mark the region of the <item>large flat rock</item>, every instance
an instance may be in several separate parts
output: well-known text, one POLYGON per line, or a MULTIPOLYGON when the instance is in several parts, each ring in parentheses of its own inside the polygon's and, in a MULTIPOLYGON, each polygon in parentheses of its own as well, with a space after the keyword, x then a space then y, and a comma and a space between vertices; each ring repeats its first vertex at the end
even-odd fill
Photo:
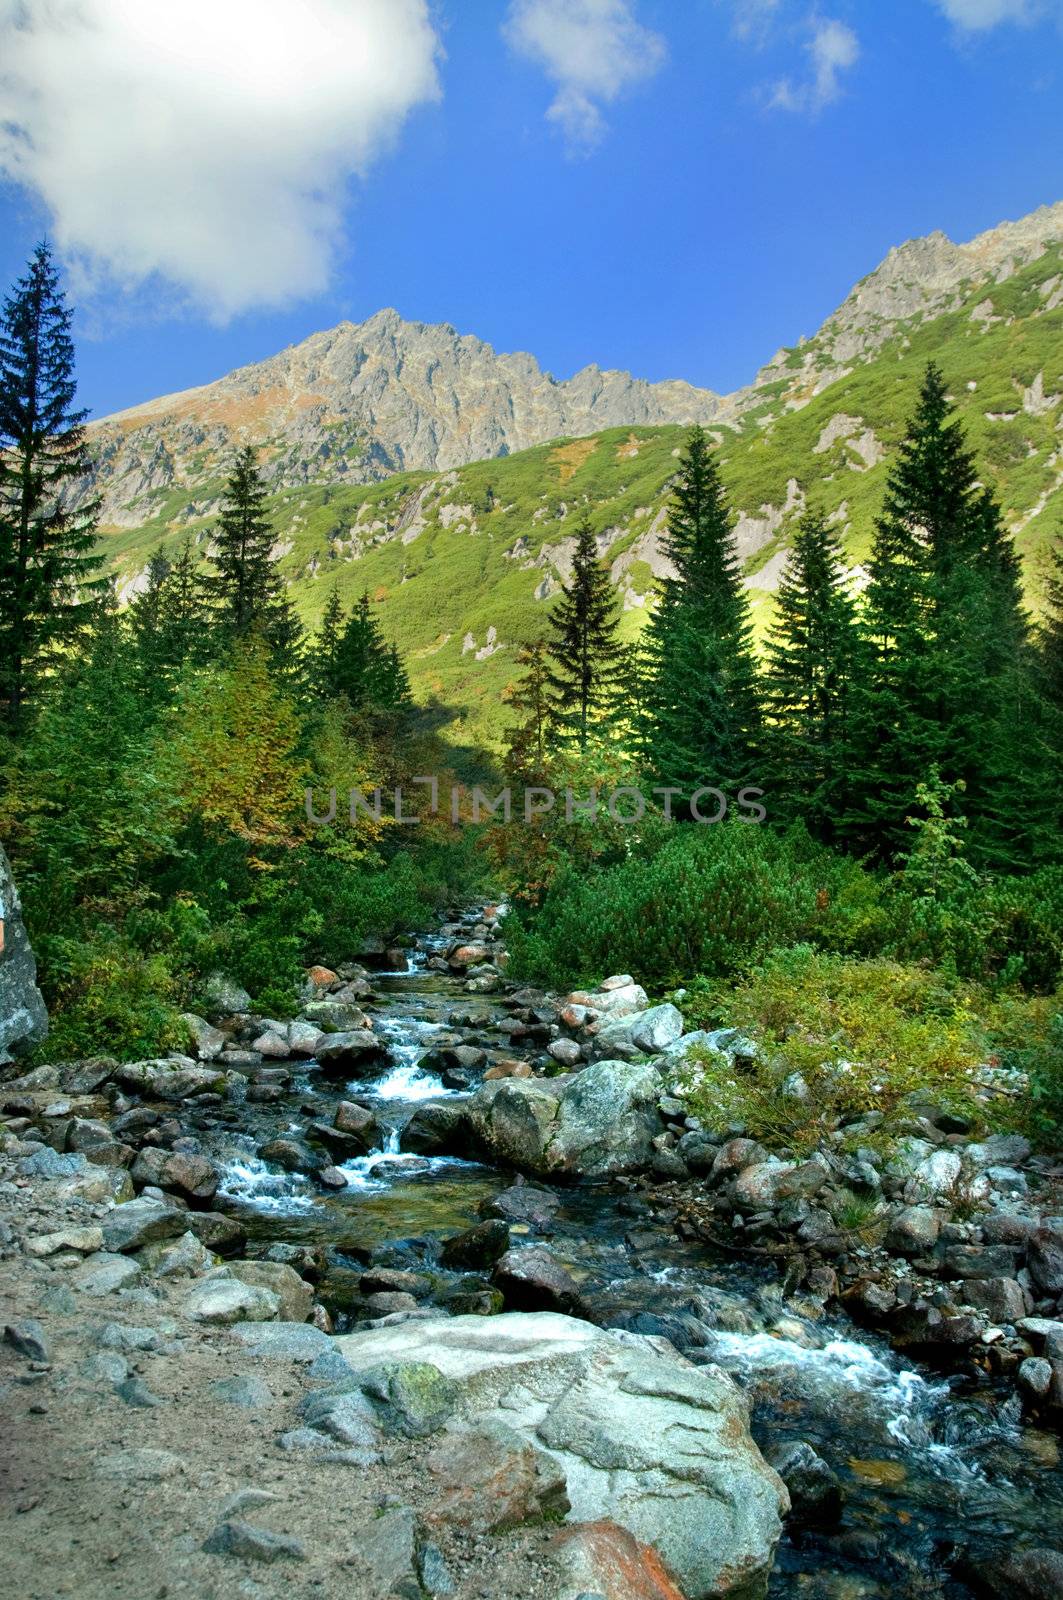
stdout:
POLYGON ((514 1313, 488 1318, 471 1316, 416 1320, 337 1338, 334 1343, 355 1372, 392 1363, 428 1362, 459 1386, 452 1427, 502 1423, 550 1455, 564 1474, 573 1523, 611 1519, 657 1551, 690 1600, 753 1594, 769 1572, 788 1499, 783 1483, 760 1454, 749 1433, 746 1401, 730 1378, 716 1367, 693 1366, 666 1341, 606 1330, 558 1313, 514 1313))

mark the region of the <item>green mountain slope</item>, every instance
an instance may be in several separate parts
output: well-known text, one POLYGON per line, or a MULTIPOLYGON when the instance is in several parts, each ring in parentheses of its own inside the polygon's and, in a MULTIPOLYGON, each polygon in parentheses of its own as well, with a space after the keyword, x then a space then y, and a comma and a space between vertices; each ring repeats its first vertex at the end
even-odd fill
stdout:
MULTIPOLYGON (((1036 606, 1049 545, 1063 533, 1063 248, 1057 238, 1026 263, 990 261, 988 278, 949 261, 950 282, 927 287, 901 280, 903 316, 885 316, 873 274, 814 339, 781 353, 750 389, 724 403, 708 427, 720 446, 723 473, 738 517, 737 533, 758 626, 766 625, 793 521, 807 504, 821 506, 839 527, 859 585, 888 466, 928 359, 939 362, 985 474, 999 494, 1025 564, 1032 603, 1036 606), (865 327, 859 320, 860 300, 877 297, 865 327)), ((543 628, 550 597, 567 571, 575 519, 588 513, 625 606, 625 629, 633 636, 641 627, 665 562, 659 545, 670 483, 686 431, 682 426, 626 426, 442 471, 399 472, 376 483, 313 482, 278 489, 271 499, 280 563, 305 622, 315 623, 333 586, 347 603, 368 588, 385 631, 407 655, 415 692, 452 708, 452 737, 471 744, 495 738, 506 720, 504 693, 514 674, 514 651, 543 628)), ((199 510, 216 502, 222 483, 213 477, 199 483, 191 506, 187 487, 154 490, 151 520, 102 534, 125 596, 134 591, 153 548, 174 549, 189 531, 206 552, 213 518, 199 510)))

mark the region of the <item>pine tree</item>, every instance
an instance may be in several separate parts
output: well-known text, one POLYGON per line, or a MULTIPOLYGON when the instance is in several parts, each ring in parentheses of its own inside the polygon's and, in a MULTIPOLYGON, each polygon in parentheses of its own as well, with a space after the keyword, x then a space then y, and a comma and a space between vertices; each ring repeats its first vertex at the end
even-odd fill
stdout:
POLYGON ((614 709, 617 692, 616 671, 621 649, 619 642, 619 601, 608 573, 601 564, 591 524, 585 518, 576 529, 572 576, 550 616, 552 636, 546 645, 550 663, 548 680, 557 702, 557 721, 563 736, 577 740, 580 750, 586 750, 590 733, 603 731, 614 709))
POLYGON ((839 819, 846 812, 851 760, 851 701, 859 654, 856 608, 848 587, 841 547, 821 513, 807 512, 800 521, 777 594, 777 616, 769 645, 764 691, 769 724, 766 734, 766 776, 773 810, 801 818, 814 835, 828 841, 835 839, 839 819))
POLYGON ((87 624, 104 581, 99 576, 101 558, 93 553, 98 500, 89 499, 72 509, 71 489, 89 473, 91 465, 83 426, 86 412, 73 409, 76 391, 71 319, 47 245, 41 243, 4 306, 0 320, 0 713, 14 730, 21 724, 26 703, 62 651, 87 624))
POLYGON ((867 676, 855 698, 856 772, 849 826, 862 845, 889 855, 903 848, 905 819, 914 806, 917 787, 933 766, 948 784, 964 783, 973 853, 989 859, 996 852, 1010 860, 1025 846, 1014 837, 1006 843, 1001 829, 1016 834, 1017 807, 1014 786, 1020 777, 1019 749, 1031 708, 1028 626, 1022 607, 1018 565, 992 495, 981 487, 959 423, 952 416, 942 373, 932 363, 927 369, 916 408, 888 482, 883 511, 877 522, 864 615, 869 654, 867 676))
POLYGON ((326 603, 320 627, 314 641, 312 671, 315 688, 321 698, 326 699, 338 692, 338 653, 345 622, 345 614, 336 589, 333 588, 326 603))
POLYGON ((134 598, 129 607, 129 617, 133 645, 146 668, 154 665, 160 634, 164 590, 171 571, 171 565, 161 545, 149 559, 143 588, 134 598))
POLYGON ((518 721, 507 733, 506 768, 515 775, 540 775, 544 772, 550 729, 555 717, 556 709, 550 686, 546 639, 542 637, 521 647, 516 656, 516 664, 523 669, 523 676, 507 695, 507 705, 518 714, 518 721))
POLYGON ((208 658, 213 643, 203 581, 199 573, 193 541, 189 535, 184 541, 162 587, 159 603, 159 631, 155 657, 159 669, 169 681, 177 678, 188 667, 200 664, 208 658))
POLYGON ((1054 846, 1044 852, 1056 859, 1063 853, 1063 803, 1059 775, 1063 770, 1063 538, 1058 538, 1052 554, 1052 563, 1045 587, 1045 609, 1039 630, 1037 656, 1038 678, 1041 694, 1044 758, 1041 764, 1046 780, 1046 789, 1051 797, 1049 815, 1054 834, 1054 846))
POLYGON ((665 579, 661 599, 645 633, 649 670, 646 692, 646 750, 648 767, 660 784, 680 789, 688 795, 707 783, 731 792, 759 778, 756 763, 761 718, 751 626, 732 529, 732 520, 709 442, 700 426, 690 432, 678 483, 673 496, 664 547, 676 574, 665 579))
POLYGON ((204 589, 213 607, 216 624, 229 639, 247 639, 257 633, 268 644, 272 666, 293 690, 300 684, 302 673, 302 631, 272 556, 273 533, 265 506, 267 491, 256 465, 255 450, 249 445, 240 449, 227 484, 210 557, 214 572, 204 580, 204 589))
POLYGON ((344 696, 356 713, 380 720, 402 715, 410 708, 411 698, 406 672, 396 647, 386 643, 372 614, 368 593, 364 592, 348 620, 336 644, 334 691, 344 696))

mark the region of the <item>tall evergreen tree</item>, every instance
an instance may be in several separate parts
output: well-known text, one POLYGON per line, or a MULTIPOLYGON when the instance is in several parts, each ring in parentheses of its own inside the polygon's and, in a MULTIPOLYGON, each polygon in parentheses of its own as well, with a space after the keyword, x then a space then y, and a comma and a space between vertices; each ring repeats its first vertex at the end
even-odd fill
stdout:
POLYGON ((0 321, 0 714, 17 730, 28 698, 64 648, 87 624, 104 581, 99 576, 101 558, 93 553, 98 500, 84 499, 77 509, 71 509, 71 488, 88 474, 91 466, 83 426, 86 412, 74 408, 76 390, 71 318, 47 244, 40 245, 4 305, 0 321))
POLYGON ((180 675, 186 667, 202 663, 210 655, 212 640, 204 584, 199 572, 193 540, 187 535, 163 585, 159 601, 159 628, 156 657, 160 670, 170 679, 180 675))
POLYGON ((846 813, 852 753, 851 702, 859 652, 856 608, 847 583, 842 550, 821 512, 809 511, 801 518, 778 590, 776 622, 769 644, 764 689, 769 724, 766 733, 766 785, 772 798, 772 810, 802 818, 815 836, 830 841, 836 837, 838 821, 846 813))
POLYGON ((267 643, 274 669, 294 688, 300 676, 302 632, 272 555, 274 535, 266 510, 267 489, 257 469, 254 447, 247 445, 239 451, 227 484, 210 558, 214 571, 203 582, 218 625, 229 638, 244 639, 258 633, 267 643))
POLYGON ((348 619, 336 646, 333 692, 344 695, 354 712, 378 719, 404 714, 409 708, 411 696, 405 669, 396 648, 385 641, 371 609, 368 592, 363 592, 358 604, 348 619))
POLYGON ((345 622, 345 614, 335 587, 331 591, 322 616, 321 624, 314 640, 312 674, 317 693, 324 699, 336 692, 338 652, 345 622))
POLYGON ((507 696, 507 703, 518 715, 518 722, 508 731, 506 763, 508 770, 517 775, 541 774, 544 770, 550 729, 555 716, 556 707, 550 687, 550 672, 545 638, 541 637, 531 643, 521 647, 516 656, 516 663, 523 671, 523 676, 507 696))
POLYGON ((671 507, 664 548, 676 572, 664 581, 661 599, 645 633, 650 669, 646 692, 647 720, 647 765, 660 783, 691 793, 706 783, 733 790, 758 778, 756 762, 761 716, 750 620, 733 533, 732 520, 708 438, 699 426, 690 433, 671 507))
POLYGON ((616 670, 622 648, 618 640, 620 604, 608 573, 600 561, 591 524, 585 519, 577 526, 572 575, 550 616, 551 635, 546 646, 550 664, 548 680, 557 702, 557 723, 563 736, 577 740, 580 750, 585 750, 591 733, 603 731, 615 707, 617 695, 616 670))
POLYGON ((942 372, 932 364, 927 368, 916 409, 888 480, 883 512, 877 522, 864 615, 869 657, 867 676, 856 698, 856 773, 850 827, 863 845, 890 854, 904 847, 905 819, 914 807, 917 787, 933 766, 948 784, 964 783, 973 854, 1014 856, 1017 841, 1004 842, 1007 815, 1019 816, 1014 787, 1020 776, 1016 766, 1029 705, 1028 625, 1022 607, 1018 565, 992 495, 981 487, 959 423, 952 415, 942 372))

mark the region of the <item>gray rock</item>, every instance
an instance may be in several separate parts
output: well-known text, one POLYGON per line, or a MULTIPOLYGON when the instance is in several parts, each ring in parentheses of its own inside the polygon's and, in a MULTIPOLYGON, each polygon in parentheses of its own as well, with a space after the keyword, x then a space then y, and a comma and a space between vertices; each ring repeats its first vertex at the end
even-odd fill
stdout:
POLYGON ((1027 1394, 1037 1399, 1043 1399, 1049 1393, 1053 1376, 1052 1364, 1049 1360, 1039 1357, 1028 1357, 1020 1363, 1017 1374, 1018 1383, 1027 1394))
POLYGON ((481 1270, 489 1268, 504 1255, 509 1247, 510 1232, 508 1223, 501 1219, 490 1219, 443 1242, 440 1264, 449 1269, 481 1270))
POLYGON ((550 1042, 547 1047, 547 1051, 552 1058, 566 1067, 574 1067, 579 1065, 582 1060, 582 1051, 580 1045, 570 1038, 560 1038, 550 1042))
POLYGON ((50 1361, 50 1353, 43 1327, 38 1319, 26 1317, 6 1325, 4 1333, 5 1342, 12 1346, 17 1352, 32 1361, 46 1363, 50 1361))
POLYGON ((301 1542, 292 1536, 275 1533, 238 1520, 229 1520, 219 1524, 202 1546, 203 1551, 210 1554, 228 1555, 270 1564, 282 1559, 305 1560, 305 1551, 301 1542))
POLYGON ((788 1200, 810 1198, 817 1194, 830 1177, 830 1170, 824 1158, 817 1154, 803 1164, 771 1160, 745 1167, 735 1180, 734 1199, 739 1208, 749 1213, 773 1209, 788 1200))
POLYGON ((793 1518, 798 1521, 808 1523, 826 1523, 838 1521, 846 1499, 840 1480, 831 1468, 806 1441, 793 1441, 779 1446, 768 1453, 768 1460, 784 1482, 790 1495, 793 1518))
POLYGON ((193 1042, 192 1048, 194 1056, 201 1061, 212 1061, 216 1059, 228 1042, 227 1036, 204 1019, 193 1013, 183 1013, 181 1018, 191 1034, 193 1042))
POLYGON ((556 1459, 505 1424, 493 1423, 450 1431, 424 1460, 434 1493, 427 1519, 433 1525, 448 1525, 480 1534, 516 1527, 531 1520, 567 1514, 569 1504, 564 1473, 556 1459))
POLYGON ((482 1212, 514 1224, 523 1224, 541 1231, 549 1230, 555 1213, 560 1203, 556 1194, 529 1184, 520 1184, 500 1192, 483 1203, 480 1208, 482 1212))
POLYGON ((903 1206, 892 1214, 886 1242, 887 1248, 897 1253, 913 1258, 925 1255, 934 1248, 938 1240, 946 1213, 940 1210, 926 1206, 903 1206))
POLYGON ((524 1246, 507 1250, 496 1263, 492 1280, 502 1293, 507 1310, 528 1312, 553 1311, 571 1314, 582 1309, 582 1298, 577 1282, 546 1248, 524 1246))
POLYGON ((167 1278, 186 1276, 198 1276, 214 1266, 214 1257, 189 1229, 174 1242, 158 1242, 146 1246, 136 1254, 137 1262, 154 1277, 167 1278))
POLYGON ((0 899, 4 907, 4 950, 0 962, 0 1064, 9 1061, 17 1054, 31 1049, 47 1037, 49 1017, 37 983, 36 963, 22 919, 21 905, 7 856, 0 845, 0 899))
POLYGON ((115 1393, 127 1404, 136 1408, 153 1408, 164 1404, 163 1400, 151 1391, 140 1377, 132 1375, 115 1385, 115 1393))
POLYGON ((107 1213, 101 1224, 105 1250, 113 1253, 134 1251, 157 1241, 167 1241, 179 1238, 190 1225, 189 1214, 184 1210, 148 1199, 141 1198, 116 1207, 107 1213))
POLYGON ((96 1471, 100 1476, 121 1481, 147 1483, 163 1481, 176 1476, 184 1470, 181 1459, 169 1451, 148 1447, 118 1450, 103 1457, 96 1464, 96 1471))
POLYGON ((273 1400, 272 1392, 262 1380, 255 1377, 238 1374, 211 1382, 208 1391, 211 1397, 219 1401, 246 1409, 258 1409, 271 1405, 273 1400))
POLYGON ((317 1060, 322 1068, 331 1071, 349 1071, 358 1076, 376 1072, 386 1056, 386 1046, 378 1036, 368 1029, 362 1029, 329 1034, 319 1046, 317 1052, 317 1060))
POLYGON ((88 1257, 69 1276, 68 1281, 77 1290, 88 1295, 99 1296, 110 1294, 129 1287, 141 1276, 141 1269, 138 1263, 126 1256, 100 1251, 88 1257))
POLYGON ((367 1592, 384 1600, 397 1596, 401 1600, 422 1600, 423 1592, 418 1562, 418 1528, 414 1512, 404 1506, 386 1512, 360 1530, 354 1550, 359 1563, 368 1575, 370 1587, 367 1592))
POLYGON ((338 1338, 335 1342, 352 1366, 405 1361, 428 1361, 455 1382, 457 1416, 502 1423, 552 1454, 564 1473, 574 1521, 612 1518, 642 1542, 654 1546, 690 1600, 755 1586, 769 1571, 788 1497, 779 1477, 764 1462, 748 1434, 746 1403, 732 1381, 716 1369, 694 1367, 669 1346, 631 1334, 609 1332, 560 1314, 510 1314, 492 1318, 460 1317, 413 1321, 338 1338))
POLYGON ((278 1303, 277 1319, 283 1322, 301 1323, 309 1316, 313 1295, 312 1287, 290 1266, 276 1261, 235 1261, 215 1271, 247 1285, 269 1290, 276 1298, 278 1303))
POLYGON ((966 1281, 963 1286, 963 1297, 967 1303, 983 1313, 994 1323, 1013 1324, 1024 1318, 1027 1308, 1024 1293, 1019 1283, 1010 1277, 993 1277, 966 1281))
POLYGON ((629 1059, 639 1055, 657 1055, 679 1040, 683 1029, 683 1017, 674 1005, 667 1003, 603 1024, 594 1039, 594 1053, 600 1059, 629 1059))
POLYGON ((1048 1549, 1027 1549, 1012 1552, 997 1561, 977 1564, 976 1570, 981 1588, 997 1600, 1058 1600, 1063 1591, 1063 1551, 1048 1549))
POLYGON ((240 1342, 253 1356, 308 1364, 336 1351, 336 1342, 320 1329, 310 1323, 273 1322, 238 1324, 232 1328, 232 1337, 240 1342))
POLYGON ((344 1445, 373 1449, 380 1443, 377 1414, 371 1402, 360 1389, 354 1388, 341 1393, 318 1393, 306 1397, 299 1407, 300 1415, 310 1428, 344 1445))
POLYGON ((565 1080, 500 1079, 484 1084, 468 1102, 467 1113, 476 1140, 493 1159, 537 1175, 593 1179, 647 1168, 653 1159, 653 1138, 661 1129, 656 1103, 663 1087, 658 1073, 651 1066, 606 1059, 565 1080))
POLYGON ((238 1322, 267 1322, 277 1319, 280 1303, 278 1297, 268 1289, 231 1280, 205 1280, 196 1285, 186 1299, 182 1308, 185 1315, 194 1321, 228 1326, 238 1322))
POLYGON ((1030 1274, 1038 1288, 1045 1294, 1055 1296, 1063 1294, 1063 1225, 1049 1226, 1042 1225, 1029 1237, 1027 1263, 1030 1274))
POLYGON ((144 1060, 140 1062, 120 1064, 115 1075, 123 1087, 136 1093, 147 1095, 154 1099, 177 1100, 216 1090, 224 1083, 222 1064, 212 1065, 198 1063, 187 1057, 144 1060))
POLYGON ((246 990, 221 971, 210 974, 204 983, 203 994, 204 1003, 210 1015, 217 1016, 246 1013, 251 1010, 252 1001, 246 990))
POLYGON ((442 1428, 453 1413, 457 1392, 456 1387, 431 1361, 387 1363, 357 1372, 357 1379, 361 1392, 367 1397, 380 1424, 387 1432, 409 1438, 427 1437, 442 1428))

